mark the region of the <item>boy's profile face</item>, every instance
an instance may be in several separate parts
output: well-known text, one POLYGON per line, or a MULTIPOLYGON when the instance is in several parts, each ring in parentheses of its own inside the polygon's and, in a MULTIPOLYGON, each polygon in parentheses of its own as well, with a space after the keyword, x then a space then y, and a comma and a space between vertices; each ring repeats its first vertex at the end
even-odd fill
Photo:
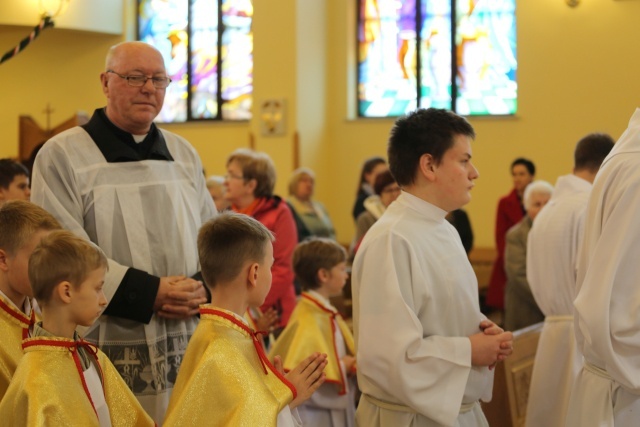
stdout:
POLYGON ((460 208, 468 203, 471 199, 470 191, 474 186, 474 181, 479 175, 477 170, 471 161, 471 138, 465 135, 454 135, 454 145, 445 152, 441 160, 440 164, 435 166, 436 183, 438 190, 438 199, 440 203, 439 207, 449 212, 460 208))
POLYGON ((70 307, 72 320, 79 325, 88 327, 92 325, 95 321, 102 313, 107 304, 107 301, 103 291, 104 281, 106 272, 105 268, 100 267, 90 272, 86 279, 81 283, 79 287, 71 287, 71 298, 70 307))
POLYGON ((6 272, 8 279, 8 285, 14 293, 25 296, 32 297, 33 295, 28 275, 28 265, 29 259, 35 248, 45 236, 52 232, 49 230, 39 230, 31 236, 31 238, 13 255, 5 254, 6 257, 4 261, 6 266, 6 272))
POLYGON ((22 200, 29 201, 30 197, 29 178, 25 175, 16 175, 12 181, 7 188, 0 187, 0 204, 6 202, 10 200, 22 200))
POLYGON ((262 262, 259 264, 256 289, 258 300, 256 306, 262 305, 268 294, 271 287, 272 279, 272 274, 271 269, 274 261, 273 252, 273 246, 271 242, 266 242, 265 256, 262 262))
POLYGON ((332 297, 338 296, 342 294, 342 290, 346 283, 347 277, 348 279, 348 274, 346 266, 346 262, 341 262, 329 270, 328 279, 322 286, 327 290, 329 296, 332 297))

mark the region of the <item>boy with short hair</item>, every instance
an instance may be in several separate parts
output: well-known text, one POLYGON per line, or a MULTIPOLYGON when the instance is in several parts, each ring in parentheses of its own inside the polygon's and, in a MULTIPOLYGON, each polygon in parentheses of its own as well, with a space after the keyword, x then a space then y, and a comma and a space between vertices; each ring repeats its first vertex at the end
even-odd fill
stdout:
POLYGON ((97 246, 65 230, 58 230, 44 237, 31 255, 28 268, 29 278, 34 295, 42 311, 42 321, 34 325, 29 337, 24 340, 22 345, 25 352, 0 406, 0 418, 12 425, 43 425, 51 423, 68 426, 153 426, 154 422, 145 412, 104 353, 79 337, 76 331, 77 326, 90 326, 99 316, 107 304, 103 291, 104 279, 107 268, 107 258, 97 246))
POLYGON ((29 172, 24 165, 18 162, 8 158, 0 159, 0 206, 10 200, 30 200, 29 172))
POLYGON ((354 376, 356 368, 354 339, 350 330, 336 309, 330 302, 330 298, 340 295, 348 277, 346 266, 347 255, 343 247, 334 241, 326 238, 316 238, 304 241, 297 246, 293 255, 293 268, 303 290, 302 296, 293 312, 288 324, 274 344, 270 354, 282 354, 285 371, 294 367, 311 351, 322 351, 328 354, 328 364, 325 370, 327 380, 310 399, 298 408, 303 425, 313 427, 352 427, 355 422, 355 397, 356 385, 354 376))
POLYGON ((513 337, 489 321, 479 310, 477 281, 457 231, 446 219, 447 213, 462 207, 472 199, 470 193, 479 174, 472 162, 471 140, 476 136, 473 128, 465 119, 449 111, 431 108, 417 110, 397 120, 391 132, 388 145, 389 167, 403 192, 367 233, 358 251, 352 268, 353 316, 358 362, 358 384, 363 394, 356 413, 357 423, 362 426, 437 426, 488 427, 478 401, 490 399, 493 386, 493 365, 512 354, 513 337))
POLYGON ((249 328, 243 316, 248 307, 261 307, 271 286, 271 267, 273 263, 273 235, 263 224, 247 215, 225 212, 203 225, 198 236, 198 249, 204 280, 211 291, 212 303, 200 307, 201 320, 188 346, 175 386, 164 423, 165 427, 187 425, 233 426, 238 425, 272 426, 299 425, 299 421, 293 418, 290 410, 308 398, 324 381, 323 370, 326 364, 326 355, 313 354, 285 376, 277 359, 275 368, 269 361, 253 330, 249 328))
POLYGON ((29 202, 15 200, 0 206, 0 401, 4 395, 18 364, 23 354, 22 341, 26 336, 27 329, 33 322, 35 317, 32 308, 32 292, 29 282, 27 267, 29 258, 35 247, 43 237, 52 230, 61 228, 57 220, 43 209, 29 202))

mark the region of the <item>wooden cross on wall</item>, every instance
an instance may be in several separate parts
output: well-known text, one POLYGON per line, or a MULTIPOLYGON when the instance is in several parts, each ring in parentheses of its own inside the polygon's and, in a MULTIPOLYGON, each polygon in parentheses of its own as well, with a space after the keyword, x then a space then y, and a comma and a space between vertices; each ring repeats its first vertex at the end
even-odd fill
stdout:
POLYGON ((29 159, 34 148, 58 133, 76 126, 84 124, 88 122, 89 118, 86 113, 78 112, 72 117, 52 128, 51 127, 51 116, 54 111, 51 107, 47 102, 47 107, 43 111, 46 115, 47 126, 46 129, 41 128, 35 120, 30 115, 19 115, 19 160, 24 162, 29 159))

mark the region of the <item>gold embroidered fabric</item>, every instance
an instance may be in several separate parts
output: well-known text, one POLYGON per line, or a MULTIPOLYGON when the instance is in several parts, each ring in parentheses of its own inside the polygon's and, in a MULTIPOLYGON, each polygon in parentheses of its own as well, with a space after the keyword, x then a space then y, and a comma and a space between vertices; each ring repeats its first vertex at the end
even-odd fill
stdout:
MULTIPOLYGON (((82 427, 99 426, 98 418, 88 395, 83 386, 82 378, 68 344, 74 341, 64 338, 54 338, 36 337, 24 339, 25 348, 24 353, 5 396, 0 404, 0 419, 4 425, 27 426, 75 426, 82 427)), ((102 372, 105 397, 113 427, 140 427, 155 426, 154 422, 145 412, 104 353, 97 351, 97 359, 102 372)))
POLYGON ((23 354, 22 346, 23 332, 29 325, 30 319, 21 311, 16 309, 10 302, 5 299, 3 295, 0 295, 0 334, 1 338, 0 353, 0 401, 6 392, 12 377, 23 354))
POLYGON ((353 336, 348 326, 337 312, 326 307, 309 293, 303 292, 301 298, 293 312, 286 327, 274 344, 270 351, 271 361, 277 354, 282 357, 285 372, 293 369, 301 362, 314 352, 326 353, 328 363, 324 371, 326 376, 326 382, 338 384, 340 388, 339 393, 343 395, 346 391, 345 379, 340 365, 336 347, 333 318, 335 319, 345 341, 347 352, 351 355, 355 355, 355 348, 353 336))
POLYGON ((276 427, 277 414, 293 400, 295 389, 269 362, 260 343, 256 341, 251 329, 231 312, 205 304, 200 310, 201 319, 190 341, 176 381, 163 427, 192 425, 253 427, 257 426, 276 427))

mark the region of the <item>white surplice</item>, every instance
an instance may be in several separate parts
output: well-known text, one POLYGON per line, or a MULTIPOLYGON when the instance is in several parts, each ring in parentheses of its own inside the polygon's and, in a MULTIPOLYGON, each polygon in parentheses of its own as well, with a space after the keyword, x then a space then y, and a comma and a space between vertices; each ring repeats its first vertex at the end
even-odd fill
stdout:
MULTIPOLYGON (((148 160, 110 163, 86 131, 80 127, 75 127, 55 136, 45 144, 39 153, 34 168, 31 201, 49 211, 66 229, 97 244, 108 257, 109 268, 105 278, 104 293, 110 302, 128 269, 133 267, 158 277, 177 275, 192 276, 198 272, 197 235, 201 224, 216 215, 215 207, 206 188, 201 161, 196 151, 183 137, 160 129, 173 161, 148 160)), ((177 371, 188 342, 199 320, 195 317, 182 320, 167 319, 154 314, 148 324, 103 315, 84 336, 89 340, 96 343, 110 358, 147 412, 159 423, 164 417, 177 371)))
POLYGON ((356 421, 359 426, 488 426, 477 400, 490 400, 493 386, 493 370, 471 367, 471 348, 469 336, 479 331, 479 323, 486 318, 479 312, 477 280, 456 230, 445 218, 446 211, 403 191, 398 199, 389 206, 384 214, 366 234, 353 265, 354 325, 358 366, 358 382, 363 394, 357 410, 356 421))
POLYGON ((576 290, 576 265, 579 245, 583 236, 584 214, 592 185, 587 181, 574 175, 568 175, 558 178, 552 198, 537 216, 528 237, 527 260, 527 280, 538 306, 545 315, 545 322, 540 338, 535 358, 527 408, 526 423, 527 427, 560 427, 564 426, 572 385, 582 365, 582 356, 576 345, 573 323, 573 302, 576 290))
POLYGON ((586 212, 584 238, 578 261, 577 280, 578 293, 574 302, 576 339, 586 361, 573 386, 566 425, 570 427, 610 426, 623 427, 640 426, 640 283, 640 136, 640 109, 636 109, 627 129, 605 160, 595 180, 586 212))

